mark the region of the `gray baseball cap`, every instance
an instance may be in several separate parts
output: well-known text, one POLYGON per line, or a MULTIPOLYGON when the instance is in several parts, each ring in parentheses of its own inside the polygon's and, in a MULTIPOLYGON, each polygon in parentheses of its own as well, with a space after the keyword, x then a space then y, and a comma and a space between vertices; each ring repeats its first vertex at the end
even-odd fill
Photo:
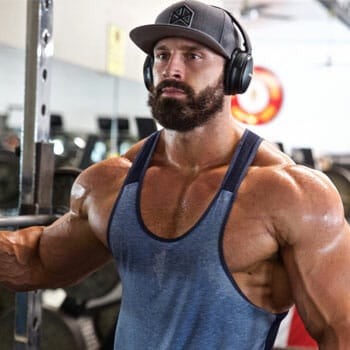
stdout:
POLYGON ((234 50, 241 45, 240 39, 239 35, 229 14, 223 9, 205 4, 201 2, 192 0, 178 2, 168 7, 158 15, 154 24, 140 26, 133 29, 130 33, 130 37, 136 45, 149 55, 153 55, 153 49, 156 43, 161 40, 168 37, 180 37, 196 41, 202 44, 225 57, 230 58, 234 50))

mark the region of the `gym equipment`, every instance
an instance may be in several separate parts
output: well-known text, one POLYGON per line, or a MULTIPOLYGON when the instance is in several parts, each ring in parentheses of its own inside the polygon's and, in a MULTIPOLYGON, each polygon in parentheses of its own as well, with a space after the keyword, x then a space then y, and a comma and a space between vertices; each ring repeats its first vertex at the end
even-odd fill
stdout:
POLYGON ((88 135, 84 151, 78 168, 84 169, 93 164, 102 160, 125 153, 133 144, 138 140, 131 135, 129 125, 129 119, 126 117, 121 117, 113 118, 106 116, 101 116, 97 118, 99 134, 92 134, 88 135))
MULTIPOLYGON (((222 10, 231 20, 235 28, 237 28, 243 40, 244 49, 237 46, 231 54, 231 58, 227 60, 225 68, 224 79, 224 90, 226 95, 234 95, 244 93, 247 89, 251 80, 253 72, 253 67, 252 48, 250 40, 247 34, 241 25, 230 12, 215 6, 212 6, 222 10)), ((143 75, 146 88, 150 91, 152 91, 153 85, 153 69, 154 59, 152 55, 147 55, 143 67, 143 75)))
POLYGON ((0 152, 0 209, 8 209, 17 208, 18 204, 19 190, 19 159, 14 152, 7 151, 2 149, 0 152))
POLYGON ((138 133, 138 138, 139 140, 143 139, 147 137, 157 130, 157 126, 155 121, 153 118, 147 117, 142 117, 136 116, 135 119, 137 127, 138 133))
MULTIPOLYGON (((18 194, 19 215, 4 218, 0 218, 0 226, 16 228, 37 225, 46 225, 51 223, 59 217, 68 207, 69 196, 67 192, 75 178, 79 175, 80 169, 58 169, 54 173, 54 160, 53 145, 49 142, 50 132, 49 97, 49 84, 51 79, 50 60, 53 51, 52 28, 53 0, 31 0, 27 5, 26 72, 25 81, 25 95, 24 118, 20 151, 19 171, 11 170, 12 177, 19 173, 17 184, 19 183, 18 194), (56 203, 56 210, 52 210, 52 203, 56 203)), ((1 298, 5 293, 0 290, 0 349, 12 348, 16 350, 59 349, 98 349, 98 342, 94 330, 94 323, 91 316, 85 314, 92 312, 97 313, 97 309, 105 306, 100 297, 96 298, 94 303, 90 300, 86 301, 90 306, 84 310, 85 313, 76 318, 60 310, 50 308, 46 305, 42 306, 42 291, 36 291, 25 293, 15 293, 5 296, 6 301, 1 298), (6 303, 11 303, 12 307, 4 307, 6 303)), ((96 285, 103 284, 100 278, 91 289, 96 289, 96 285)), ((113 283, 117 283, 118 277, 114 270, 114 279, 113 283)), ((120 295, 109 302, 120 301, 120 295)))
POLYGON ((348 221, 350 220, 350 170, 343 167, 337 166, 333 166, 329 169, 323 172, 329 177, 336 187, 340 194, 344 208, 344 214, 348 221))
POLYGON ((106 306, 101 307, 93 313, 93 319, 95 331, 98 338, 100 342, 101 350, 112 350, 114 343, 115 327, 118 320, 119 313, 121 305, 120 300, 113 303, 105 305, 106 306))
MULTIPOLYGON (((52 198, 52 186, 54 166, 53 146, 49 142, 50 119, 49 114, 49 85, 51 81, 51 73, 50 69, 51 59, 53 53, 52 28, 53 0, 32 0, 27 3, 26 33, 25 86, 24 119, 20 151, 20 182, 19 215, 25 215, 50 214, 52 198)), ((14 344, 14 350, 32 350, 40 348, 41 305, 41 291, 16 293, 14 344)))
POLYGON ((66 297, 59 309, 65 314, 75 318, 84 317, 90 318, 93 324, 94 332, 98 340, 100 350, 104 350, 113 349, 114 334, 115 328, 119 313, 121 301, 121 284, 114 262, 111 262, 106 265, 76 285, 65 288, 66 297))
MULTIPOLYGON (((69 210, 70 204, 70 194, 71 188, 76 178, 81 172, 81 170, 73 167, 63 167, 55 169, 54 174, 52 198, 52 209, 50 214, 20 215, 14 215, 3 217, 0 216, 0 228, 21 228, 36 225, 48 225, 52 223, 69 210)), ((3 153, 0 151, 0 209, 4 204, 8 209, 8 203, 12 201, 17 204, 18 201, 18 169, 7 168, 3 168, 1 162, 5 157, 2 158, 3 153), (3 177, 5 170, 7 170, 5 176, 3 177)), ((13 157, 18 158, 10 152, 5 152, 11 154, 9 159, 13 160, 13 157)))
POLYGON ((332 16, 336 16, 338 18, 348 27, 350 27, 350 4, 349 0, 318 0, 330 13, 332 16))
MULTIPOLYGON (((42 317, 42 321, 41 344, 40 349, 45 350, 62 350, 66 349, 79 350, 88 350, 83 334, 83 331, 78 323, 73 318, 66 315, 59 311, 47 307, 43 307, 42 317)), ((3 311, 0 315, 0 335, 1 343, 0 348, 3 350, 9 350, 13 349, 13 326, 15 319, 15 312, 14 308, 3 311)))
POLYGON ((87 278, 79 283, 75 285, 65 288, 68 297, 72 298, 78 303, 85 303, 90 300, 101 298, 108 294, 111 291, 120 283, 120 279, 117 273, 116 268, 114 262, 111 262, 95 272, 87 278))
MULTIPOLYGON (((84 169, 88 167, 94 163, 93 159, 92 158, 92 153, 95 148, 96 145, 99 141, 99 137, 95 134, 89 134, 87 138, 85 147, 79 164, 79 168, 84 169)), ((105 154, 104 152, 103 155, 105 154)))
POLYGON ((57 114, 50 114, 50 142, 54 143, 55 168, 70 167, 76 167, 78 164, 78 160, 81 156, 82 152, 82 146, 76 143, 76 139, 82 137, 73 133, 67 132, 64 127, 63 115, 57 114))
POLYGON ((8 227, 12 227, 21 228, 37 225, 48 225, 52 223, 56 220, 57 220, 58 216, 45 214, 39 214, 37 215, 24 215, 4 217, 0 217, 0 228, 8 227))
MULTIPOLYGON (((55 296, 56 290, 44 290, 42 323, 41 332, 41 349, 48 350, 63 349, 86 350, 112 350, 113 348, 115 326, 118 318, 121 302, 121 285, 113 261, 78 284, 60 291, 61 295, 67 294, 61 305, 55 296)), ((0 286, 0 350, 11 350, 14 316, 14 309, 15 293, 0 286)))
POLYGON ((315 162, 312 149, 308 148, 293 148, 291 152, 291 156, 292 158, 297 164, 301 164, 312 168, 315 168, 315 162))
POLYGON ((52 213, 58 215, 62 215, 68 211, 70 206, 70 191, 73 184, 78 175, 81 173, 81 170, 76 168, 70 167, 62 167, 55 169, 53 183, 52 204, 52 213))

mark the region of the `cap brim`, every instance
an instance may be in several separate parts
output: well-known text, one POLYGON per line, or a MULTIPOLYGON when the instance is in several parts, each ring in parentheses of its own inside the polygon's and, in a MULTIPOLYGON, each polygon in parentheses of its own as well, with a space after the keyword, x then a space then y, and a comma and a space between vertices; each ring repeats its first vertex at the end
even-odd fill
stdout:
POLYGON ((178 25, 164 24, 154 24, 150 25, 146 25, 134 28, 130 33, 130 37, 136 45, 149 55, 153 55, 153 49, 156 43, 162 39, 169 37, 180 37, 196 41, 202 44, 225 57, 225 58, 229 58, 229 54, 225 51, 223 47, 218 44, 214 39, 202 32, 192 28, 184 27, 178 25))

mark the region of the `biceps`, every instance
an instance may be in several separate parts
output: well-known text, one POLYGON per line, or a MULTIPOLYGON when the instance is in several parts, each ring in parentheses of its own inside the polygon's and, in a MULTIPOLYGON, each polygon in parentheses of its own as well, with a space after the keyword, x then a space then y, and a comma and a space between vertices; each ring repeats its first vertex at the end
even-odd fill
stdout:
POLYGON ((348 296, 350 288, 350 234, 348 226, 346 224, 344 228, 341 232, 334 234, 332 239, 323 239, 315 232, 313 239, 314 243, 310 242, 298 242, 293 246, 286 248, 284 255, 284 259, 287 270, 290 277, 294 297, 299 311, 310 332, 315 335, 320 333, 328 323, 337 324, 338 320, 346 318, 350 311, 350 305, 348 296))

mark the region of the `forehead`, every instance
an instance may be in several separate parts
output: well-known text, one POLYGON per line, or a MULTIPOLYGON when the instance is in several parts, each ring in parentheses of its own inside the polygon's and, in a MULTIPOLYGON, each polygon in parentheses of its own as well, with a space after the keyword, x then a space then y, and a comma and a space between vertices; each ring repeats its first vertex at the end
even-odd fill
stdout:
POLYGON ((156 43, 154 47, 154 51, 159 50, 166 49, 173 50, 171 49, 192 50, 197 50, 206 51, 213 54, 214 55, 219 55, 210 49, 206 46, 196 41, 188 39, 177 37, 169 37, 171 38, 166 38, 162 39, 156 43))

